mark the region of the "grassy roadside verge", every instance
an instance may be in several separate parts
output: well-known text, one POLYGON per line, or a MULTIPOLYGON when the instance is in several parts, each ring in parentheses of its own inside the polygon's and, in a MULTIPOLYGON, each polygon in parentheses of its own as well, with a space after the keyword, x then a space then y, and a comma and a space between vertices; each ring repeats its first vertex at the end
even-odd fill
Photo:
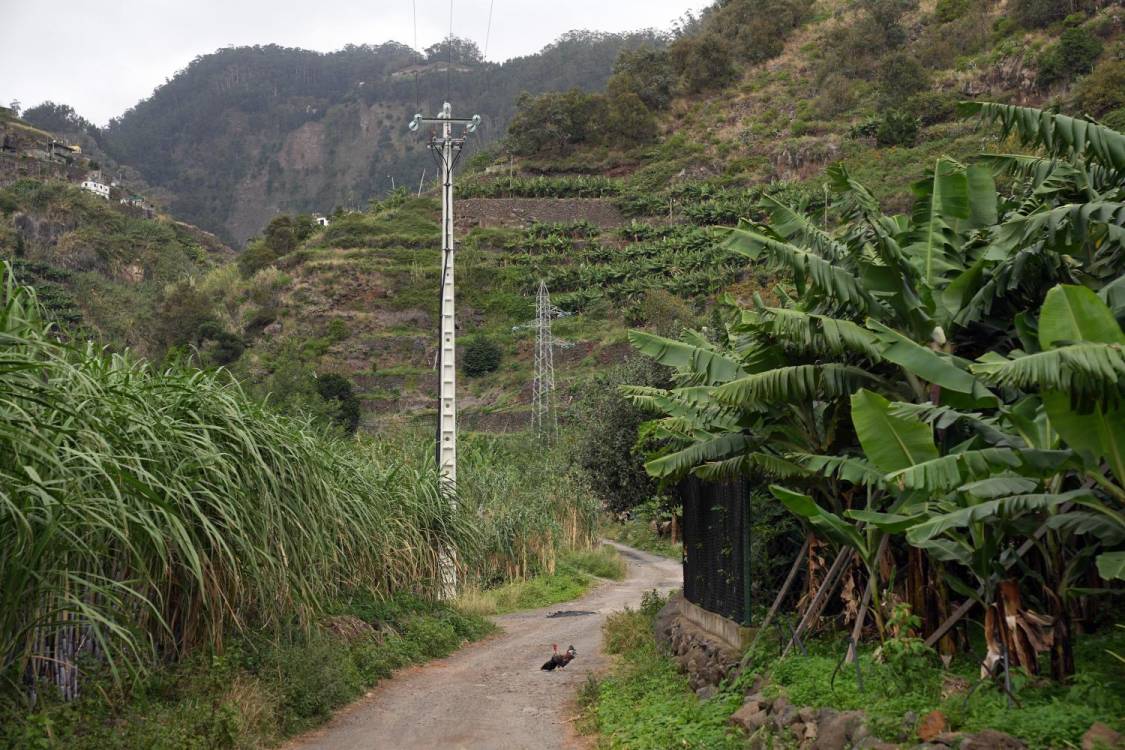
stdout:
POLYGON ((678 561, 682 559, 682 543, 672 544, 668 538, 659 536, 652 531, 649 521, 643 518, 637 518, 624 523, 603 516, 600 521, 599 532, 603 538, 618 542, 645 551, 673 559, 678 561))
POLYGON ((640 750, 665 750, 672 747, 702 750, 725 750, 744 747, 743 740, 727 726, 727 719, 740 703, 741 694, 720 694, 708 701, 700 701, 691 689, 686 676, 678 672, 675 663, 660 650, 653 635, 653 619, 666 600, 654 592, 646 594, 638 610, 629 609, 610 615, 604 626, 606 652, 616 655, 613 667, 602 679, 591 678, 580 692, 579 702, 583 712, 578 729, 588 734, 598 733, 598 748, 640 750))
MULTIPOLYGON (((1019 703, 1009 708, 1001 691, 988 685, 973 690, 980 667, 971 655, 959 655, 946 670, 935 659, 905 664, 900 661, 876 661, 870 644, 859 651, 865 689, 860 691, 850 671, 832 675, 847 644, 837 635, 808 641, 809 655, 777 660, 776 643, 763 643, 750 668, 707 701, 700 701, 671 657, 661 651, 653 635, 653 620, 664 600, 649 594, 638 610, 611 615, 604 627, 606 651, 618 655, 608 674, 587 684, 579 696, 583 714, 579 727, 588 734, 597 733, 599 748, 657 749, 670 747, 719 749, 745 747, 745 738, 726 725, 729 715, 738 708, 756 673, 768 676, 767 698, 783 695, 795 706, 865 711, 869 730, 885 742, 917 744, 915 722, 935 709, 941 711, 954 731, 971 732, 994 728, 1019 738, 1032 748, 1082 747, 1082 735, 1095 722, 1102 722, 1120 732, 1125 726, 1125 675, 1115 654, 1125 653, 1125 629, 1112 629, 1076 641, 1077 676, 1065 685, 1019 673, 1013 675, 1013 691, 1019 703)), ((765 746, 794 747, 791 735, 762 737, 765 746)))
POLYGON ((494 631, 495 626, 478 616, 463 613, 447 605, 405 595, 382 601, 370 596, 359 596, 331 607, 331 613, 307 632, 298 629, 280 636, 273 632, 237 637, 221 654, 195 655, 175 665, 155 669, 146 676, 117 690, 105 674, 89 683, 79 699, 68 704, 45 695, 31 714, 17 705, 0 705, 0 748, 98 750, 115 747, 124 750, 219 750, 267 747, 326 721, 334 710, 354 700, 397 669, 448 655, 467 641, 475 641, 494 631))
POLYGON ((605 546, 589 550, 572 550, 561 553, 554 573, 541 575, 522 580, 513 581, 497 587, 483 590, 469 589, 458 598, 457 607, 463 612, 476 616, 496 615, 526 609, 534 609, 574 599, 584 594, 599 579, 622 580, 626 574, 626 564, 614 548, 605 546))

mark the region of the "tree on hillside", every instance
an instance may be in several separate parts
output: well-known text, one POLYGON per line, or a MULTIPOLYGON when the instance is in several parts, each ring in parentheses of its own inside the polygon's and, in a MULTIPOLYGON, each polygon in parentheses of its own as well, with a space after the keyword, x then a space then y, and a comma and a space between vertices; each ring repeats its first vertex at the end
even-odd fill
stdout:
POLYGON ((333 421, 348 434, 353 434, 357 431, 361 414, 360 403, 350 380, 342 375, 334 373, 327 373, 316 376, 316 389, 320 397, 330 404, 335 404, 338 410, 337 414, 333 416, 333 421))
POLYGON ((23 112, 23 119, 34 126, 50 132, 60 133, 87 132, 95 129, 91 123, 80 116, 71 106, 50 101, 46 101, 23 112))
POLYGON ((641 48, 636 50, 626 50, 621 53, 614 65, 614 75, 608 80, 607 89, 611 97, 627 92, 635 93, 647 107, 653 110, 660 110, 666 108, 671 100, 673 86, 675 82, 675 74, 670 57, 665 49, 641 48))
POLYGON ((609 96, 605 134, 608 141, 616 144, 647 143, 655 140, 658 131, 654 115, 638 95, 632 92, 625 92, 609 96))
POLYGON ((619 385, 626 384, 666 387, 669 383, 667 370, 644 358, 634 357, 600 374, 579 393, 571 412, 575 427, 574 434, 580 436, 572 447, 572 461, 581 468, 595 493, 605 506, 612 511, 628 510, 648 501, 657 494, 657 484, 645 471, 642 454, 636 449, 638 428, 650 417, 649 413, 628 401, 618 390, 619 385))
POLYGON ((544 153, 566 154, 576 145, 595 142, 602 136, 606 118, 606 102, 604 96, 584 93, 576 88, 566 92, 550 92, 535 96, 523 93, 517 103, 517 111, 508 130, 508 145, 516 155, 532 155, 544 153))
POLYGON ((806 19, 812 4, 812 0, 728 0, 710 17, 708 25, 712 32, 723 37, 737 57, 750 63, 755 63, 770 59, 781 53, 787 34, 806 19))
POLYGON ((427 62, 437 62, 441 63, 450 61, 454 64, 469 65, 482 63, 484 60, 481 51, 476 43, 469 39, 451 36, 426 48, 425 53, 427 62))
POLYGON ((673 66, 685 91, 691 94, 722 88, 737 79, 737 73, 729 46, 722 38, 715 34, 708 33, 695 36, 683 37, 675 42, 669 50, 673 66))

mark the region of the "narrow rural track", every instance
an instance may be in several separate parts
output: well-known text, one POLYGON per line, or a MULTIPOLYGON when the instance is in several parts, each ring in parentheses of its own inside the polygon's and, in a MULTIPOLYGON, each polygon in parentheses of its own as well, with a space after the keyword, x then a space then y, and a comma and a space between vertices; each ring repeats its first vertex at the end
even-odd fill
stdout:
POLYGON ((447 658, 402 671, 332 719, 328 724, 287 744, 286 750, 403 750, 438 748, 457 750, 545 750, 582 748, 584 740, 573 730, 572 700, 588 675, 606 666, 600 627, 609 613, 637 605, 643 592, 655 588, 663 592, 681 586, 682 577, 679 563, 614 543, 628 562, 629 572, 624 582, 605 582, 580 599, 538 610, 515 613, 494 618, 505 632, 476 644, 469 645, 447 658), (573 644, 579 654, 563 672, 549 673, 539 670, 556 642, 562 650, 573 644), (559 617, 546 616, 561 609, 593 613, 559 617))

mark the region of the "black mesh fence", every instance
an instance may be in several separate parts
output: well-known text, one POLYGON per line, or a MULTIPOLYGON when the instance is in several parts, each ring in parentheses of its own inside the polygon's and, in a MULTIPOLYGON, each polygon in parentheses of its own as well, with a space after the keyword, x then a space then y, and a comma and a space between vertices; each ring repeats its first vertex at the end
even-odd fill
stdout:
POLYGON ((684 596, 693 603, 744 625, 750 625, 751 600, 749 486, 741 480, 721 484, 706 482, 690 476, 679 484, 678 489, 683 507, 684 573, 684 596))

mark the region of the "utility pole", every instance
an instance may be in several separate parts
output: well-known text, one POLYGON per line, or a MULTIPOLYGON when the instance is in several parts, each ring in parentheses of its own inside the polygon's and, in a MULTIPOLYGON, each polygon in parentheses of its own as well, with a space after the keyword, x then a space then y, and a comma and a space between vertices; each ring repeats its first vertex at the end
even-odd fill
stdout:
POLYGON ((541 279, 536 296, 536 320, 516 326, 512 329, 531 328, 536 329, 535 373, 532 388, 532 429, 540 443, 547 444, 558 436, 557 412, 554 402, 555 381, 554 376, 553 353, 555 347, 570 348, 574 344, 554 337, 552 330, 552 319, 566 317, 571 314, 556 307, 551 303, 548 288, 541 279))
MULTIPOLYGON (((429 147, 440 169, 442 188, 442 260, 438 373, 439 408, 437 431, 437 463, 443 492, 448 493, 451 503, 456 503, 456 398, 454 282, 455 246, 453 235, 453 172, 462 152, 467 134, 474 132, 481 122, 479 114, 467 119, 453 119, 451 103, 445 102, 440 113, 433 119, 416 114, 408 127, 415 132, 424 124, 433 126, 429 147), (460 135, 453 133, 456 125, 463 129, 460 135)), ((444 550, 441 557, 442 596, 453 599, 457 591, 456 559, 452 550, 444 550)))

